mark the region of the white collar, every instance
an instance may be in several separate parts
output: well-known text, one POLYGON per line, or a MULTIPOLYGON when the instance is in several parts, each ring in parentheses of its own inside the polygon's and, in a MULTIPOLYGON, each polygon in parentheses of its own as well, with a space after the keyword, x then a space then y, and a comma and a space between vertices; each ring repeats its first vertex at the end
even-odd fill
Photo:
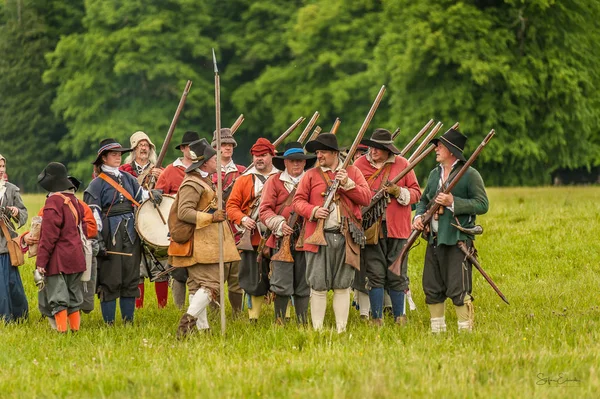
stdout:
POLYGON ((334 170, 329 167, 321 167, 321 169, 325 172, 331 171, 334 172, 339 170, 342 168, 343 162, 341 158, 338 158, 338 164, 335 170, 334 170))
POLYGON ((268 177, 279 172, 279 171, 276 167, 272 166, 272 168, 270 172, 266 175, 265 175, 257 170, 255 166, 252 167, 252 168, 246 171, 245 171, 243 175, 247 175, 251 174, 262 175, 266 177, 268 177))
POLYGON ((173 162, 173 166, 176 167, 181 167, 186 168, 186 167, 183 163, 181 156, 180 158, 178 158, 173 162))
POLYGON ((286 182, 292 183, 293 185, 297 185, 304 174, 304 172, 302 172, 302 174, 297 177, 293 177, 286 171, 288 170, 284 170, 281 174, 280 176, 280 180, 286 182))
POLYGON ((119 167, 112 167, 105 164, 104 164, 102 165, 101 166, 101 170, 104 172, 109 173, 117 177, 120 177, 121 175, 121 171, 117 168, 119 167))
POLYGON ((225 172, 237 171, 237 168, 232 158, 226 165, 222 164, 221 165, 221 169, 224 173, 225 172))
MULTIPOLYGON (((366 155, 367 162, 371 163, 369 164, 375 168, 377 168, 377 164, 373 160, 370 152, 369 151, 366 155)), ((380 165, 382 166, 388 163, 394 163, 395 161, 395 154, 394 154, 390 152, 390 156, 380 165)))

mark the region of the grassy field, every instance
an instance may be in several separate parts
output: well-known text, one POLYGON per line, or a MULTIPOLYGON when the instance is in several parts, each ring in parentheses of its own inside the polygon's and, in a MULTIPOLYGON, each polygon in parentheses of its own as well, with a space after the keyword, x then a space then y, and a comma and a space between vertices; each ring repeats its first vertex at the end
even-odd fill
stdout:
MULTIPOLYGON (((152 287, 146 287, 146 307, 137 312, 134 326, 105 328, 98 310, 82 317, 82 329, 78 334, 58 335, 40 318, 32 276, 33 264, 30 260, 21 270, 32 312, 25 324, 0 326, 0 398, 21 397, 210 397, 333 397, 337 398, 424 397, 453 398, 476 397, 514 398, 519 397, 597 397, 600 390, 600 200, 600 187, 509 189, 489 189, 491 210, 480 219, 486 231, 477 242, 481 263, 512 303, 506 306, 475 270, 474 291, 476 311, 476 332, 458 336, 454 311, 447 306, 448 333, 437 337, 429 334, 429 319, 420 282, 425 242, 411 252, 409 269, 412 291, 418 309, 409 313, 409 325, 401 329, 389 321, 381 330, 362 323, 352 309, 347 334, 334 333, 332 309, 328 310, 326 331, 320 333, 290 325, 283 328, 274 326, 272 306, 263 312, 261 323, 251 326, 246 319, 232 320, 228 312, 227 335, 219 335, 218 314, 211 315, 213 331, 179 343, 174 336, 181 312, 171 303, 164 310, 157 310, 152 287)), ((30 213, 38 212, 44 197, 25 196, 30 213)))

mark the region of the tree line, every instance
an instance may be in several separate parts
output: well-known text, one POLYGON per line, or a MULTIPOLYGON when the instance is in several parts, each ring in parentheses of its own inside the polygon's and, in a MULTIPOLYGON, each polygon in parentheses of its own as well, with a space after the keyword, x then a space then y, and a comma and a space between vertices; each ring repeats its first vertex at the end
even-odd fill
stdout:
MULTIPOLYGON (((318 124, 328 130, 338 115, 342 121, 338 135, 343 144, 349 144, 358 130, 380 85, 387 84, 388 90, 370 127, 401 128, 398 145, 403 147, 429 119, 442 120, 447 128, 457 121, 469 139, 466 152, 471 153, 492 127, 498 133, 476 163, 488 185, 549 185, 551 172, 561 168, 591 168, 600 164, 599 104, 600 2, 585 0, 472 0, 468 1, 360 0, 84 0, 6 0, 0 4, 0 151, 7 159, 9 179, 27 191, 36 191, 37 174, 51 160, 65 162, 72 174, 89 183, 91 167, 100 139, 113 136, 127 146, 129 136, 138 129, 146 132, 160 148, 187 79, 194 81, 174 137, 180 138, 185 130, 195 130, 208 138, 214 129, 214 101, 211 47, 216 49, 220 68, 222 123, 227 127, 243 112, 246 120, 236 135, 239 145, 235 156, 248 162, 247 149, 257 137, 275 138, 300 116, 310 117, 315 110, 322 114, 318 124)), ((422 185, 434 161, 433 156, 416 169, 422 185)), ((171 148, 167 160, 178 155, 171 148)))

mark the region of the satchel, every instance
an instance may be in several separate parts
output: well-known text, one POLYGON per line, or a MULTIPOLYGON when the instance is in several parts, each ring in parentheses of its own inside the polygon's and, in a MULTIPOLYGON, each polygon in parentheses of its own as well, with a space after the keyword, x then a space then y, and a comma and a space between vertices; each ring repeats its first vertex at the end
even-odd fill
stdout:
POLYGON ((378 219, 378 221, 366 230, 365 229, 366 244, 369 245, 373 245, 378 244, 378 243, 380 236, 381 227, 381 223, 378 219))
POLYGON ((168 249, 168 255, 176 257, 187 257, 192 256, 193 250, 193 243, 194 239, 192 233, 192 237, 186 242, 182 244, 171 240, 168 249))
POLYGON ((11 261, 11 265, 17 267, 23 265, 25 262, 24 255, 21 249, 20 243, 18 238, 12 238, 10 235, 4 220, 0 221, 0 226, 6 239, 7 243, 7 247, 9 252, 9 256, 11 261))

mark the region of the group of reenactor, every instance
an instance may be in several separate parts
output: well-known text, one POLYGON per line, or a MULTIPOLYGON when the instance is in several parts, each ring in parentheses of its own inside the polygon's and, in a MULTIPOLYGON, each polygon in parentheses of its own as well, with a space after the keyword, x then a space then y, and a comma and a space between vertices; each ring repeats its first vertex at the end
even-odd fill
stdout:
MULTIPOLYGON (((333 291, 333 309, 337 333, 346 331, 353 288, 360 299, 361 315, 370 315, 373 325, 384 325, 384 298, 389 295, 395 324, 406 325, 405 303, 409 285, 406 257, 398 259, 412 231, 424 230, 428 240, 422 284, 431 316, 431 330, 436 333, 446 331, 444 304, 449 297, 455 306, 459 330, 472 330, 474 321, 470 262, 457 244, 461 242, 471 249, 474 237, 469 231, 478 215, 487 212, 488 202, 482 179, 476 169, 470 168, 450 194, 442 190, 463 166, 466 137, 454 128, 432 142, 439 165, 431 172, 423 194, 407 160, 395 146, 390 131, 376 128, 369 139, 363 139, 350 164, 334 133, 322 133, 306 143, 290 142, 280 154, 269 140, 260 137, 251 148, 252 164, 248 169, 233 163, 233 151, 237 144, 230 129, 221 129, 221 170, 217 171, 216 130, 210 142, 189 130, 176 147, 183 155, 164 169, 156 167, 155 145, 144 132, 136 132, 130 139, 131 148, 125 148, 112 138, 101 141, 94 164, 94 178, 84 193, 84 203, 90 208, 98 235, 87 234, 96 243, 97 277, 93 291, 99 295, 103 320, 108 324, 115 323, 117 299, 124 322, 133 322, 135 307, 143 307, 144 277, 164 276, 154 282, 159 307, 166 306, 170 279, 175 304, 183 309, 189 291, 189 304, 178 325, 178 337, 209 328, 207 309, 218 301, 220 290, 219 261, 223 261, 229 301, 235 316, 247 308, 251 323, 258 319, 265 302, 274 302, 275 323, 282 325, 289 321, 292 304, 298 324, 309 324, 309 314, 315 331, 323 328, 329 291, 333 291), (135 208, 146 199, 159 206, 164 195, 176 196, 168 218, 170 241, 167 259, 149 259, 135 227, 135 208), (363 228, 363 212, 377 192, 384 192, 385 210, 368 229, 363 228), (444 209, 426 226, 420 218, 435 202, 444 209), (215 185, 220 172, 224 196, 220 208, 215 185), (218 223, 223 226, 223 258, 219 256, 218 223), (389 270, 393 262, 401 262, 398 270, 389 270), (123 164, 122 154, 132 152, 123 164), (156 180, 153 186, 146 185, 149 178, 156 180), (331 195, 331 203, 325 204, 325 196, 331 195), (402 179, 390 182, 404 171, 402 179)), ((52 318, 60 313, 62 332, 71 314, 78 313, 83 303, 82 285, 78 278, 65 276, 84 272, 70 269, 65 254, 53 253, 53 247, 43 244, 47 254, 37 257, 37 266, 53 292, 44 302, 45 314, 52 318)), ((48 180, 53 169, 60 175, 59 184, 45 184, 52 204, 64 219, 72 215, 85 231, 84 208, 77 208, 73 215, 62 193, 67 192, 69 201, 78 205, 73 184, 68 184, 66 170, 53 163, 40 176, 40 182, 48 180)), ((23 236, 23 248, 40 241, 23 236)), ((41 241, 46 242, 44 234, 53 229, 43 224, 41 241)), ((56 247, 61 238, 60 231, 52 243, 56 247)))

